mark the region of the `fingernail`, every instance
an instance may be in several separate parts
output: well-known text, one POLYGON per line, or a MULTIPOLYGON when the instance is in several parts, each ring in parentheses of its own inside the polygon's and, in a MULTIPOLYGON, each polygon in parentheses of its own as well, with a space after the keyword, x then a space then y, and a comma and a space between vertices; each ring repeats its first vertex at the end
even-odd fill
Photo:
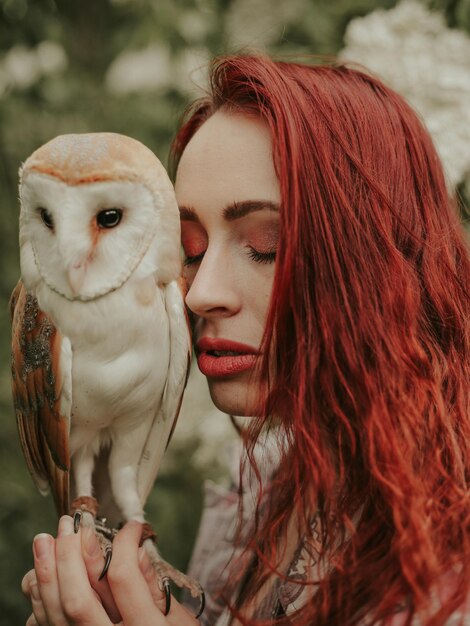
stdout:
POLYGON ((30 592, 31 596, 34 601, 39 602, 41 598, 40 597, 38 586, 38 585, 34 583, 30 585, 30 592))
POLYGON ((83 532, 84 534, 84 542, 85 550, 86 554, 90 557, 95 557, 101 553, 101 548, 98 541, 93 529, 86 527, 83 532))
POLYGON ((69 516, 62 516, 59 521, 58 536, 65 536, 69 535, 74 534, 74 527, 72 518, 69 516))
POLYGON ((36 559, 41 559, 46 557, 50 554, 51 548, 51 542, 52 538, 49 534, 41 533, 36 536, 33 541, 33 546, 34 554, 36 559))

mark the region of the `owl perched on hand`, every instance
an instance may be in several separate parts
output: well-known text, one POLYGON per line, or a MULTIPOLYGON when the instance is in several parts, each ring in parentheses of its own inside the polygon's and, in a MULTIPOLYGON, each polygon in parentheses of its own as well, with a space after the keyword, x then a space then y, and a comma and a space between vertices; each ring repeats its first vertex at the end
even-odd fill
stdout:
MULTIPOLYGON (((190 353, 190 337, 185 314, 181 275, 179 215, 173 188, 161 163, 145 146, 131 138, 111 133, 60 136, 41 147, 28 158, 20 172, 20 252, 22 277, 12 294, 11 309, 13 320, 13 393, 21 441, 28 467, 41 492, 52 490, 58 513, 75 515, 76 524, 92 524, 107 535, 102 517, 112 524, 130 520, 144 521, 144 506, 175 424, 187 376, 190 353)), ((169 595, 167 577, 190 588, 194 596, 201 588, 161 560, 151 539, 144 542, 169 595)), ((146 524, 148 538, 153 535, 146 524)))

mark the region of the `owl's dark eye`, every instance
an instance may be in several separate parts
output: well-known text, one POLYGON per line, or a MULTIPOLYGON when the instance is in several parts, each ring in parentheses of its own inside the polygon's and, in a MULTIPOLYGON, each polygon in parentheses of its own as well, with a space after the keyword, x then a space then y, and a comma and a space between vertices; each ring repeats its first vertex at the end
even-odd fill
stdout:
POLYGON ((48 210, 44 208, 40 208, 39 210, 41 218, 46 227, 52 230, 53 230, 54 226, 53 218, 52 217, 48 210))
POLYGON ((119 224, 121 220, 123 211, 118 208, 112 208, 110 209, 105 209, 101 211, 97 214, 96 220, 99 228, 113 228, 119 224))

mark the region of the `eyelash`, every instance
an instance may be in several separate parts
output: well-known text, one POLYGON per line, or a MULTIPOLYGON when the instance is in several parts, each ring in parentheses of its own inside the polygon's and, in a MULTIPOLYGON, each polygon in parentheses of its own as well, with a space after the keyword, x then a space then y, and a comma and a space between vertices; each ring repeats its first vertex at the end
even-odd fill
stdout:
MULTIPOLYGON (((257 263, 266 264, 274 262, 276 258, 276 251, 265 253, 259 252, 250 246, 247 247, 249 251, 248 256, 257 263)), ((184 261, 184 266, 190 266, 197 263, 203 259, 204 251, 198 255, 191 257, 186 257, 184 261)))
POLYGON ((184 266, 189 266, 197 263, 201 260, 202 260, 204 253, 194 256, 190 257, 186 257, 183 262, 184 266))
POLYGON ((259 263, 266 264, 274 262, 276 258, 276 251, 269 252, 265 253, 258 252, 253 248, 249 247, 249 257, 255 261, 259 263))

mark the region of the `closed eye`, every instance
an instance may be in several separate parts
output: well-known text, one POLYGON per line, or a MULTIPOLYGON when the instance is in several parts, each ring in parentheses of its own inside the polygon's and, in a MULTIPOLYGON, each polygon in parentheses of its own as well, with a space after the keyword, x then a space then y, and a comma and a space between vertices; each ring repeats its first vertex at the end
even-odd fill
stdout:
POLYGON ((248 254, 251 259, 259 263, 266 264, 275 262, 276 257, 276 250, 271 251, 267 252, 260 252, 256 250, 250 246, 247 246, 249 251, 248 254))
POLYGON ((199 254, 194 256, 186 256, 183 262, 184 266, 189 266, 197 263, 201 261, 203 257, 205 252, 204 251, 199 254))

